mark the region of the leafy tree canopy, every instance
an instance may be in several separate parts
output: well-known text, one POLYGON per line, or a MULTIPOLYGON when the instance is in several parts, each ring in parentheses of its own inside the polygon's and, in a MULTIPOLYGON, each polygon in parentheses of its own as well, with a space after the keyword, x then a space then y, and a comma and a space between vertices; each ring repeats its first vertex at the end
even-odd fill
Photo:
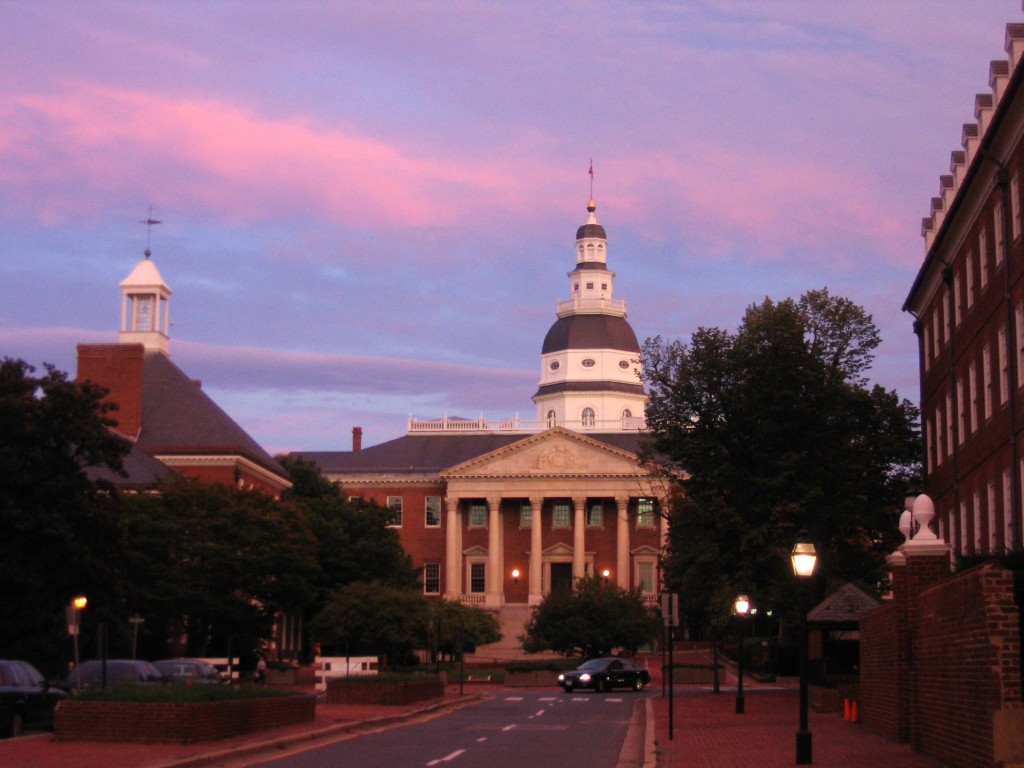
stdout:
POLYGON ((727 610, 737 593, 749 593, 761 607, 773 607, 777 614, 796 603, 788 555, 800 529, 808 529, 819 552, 819 583, 835 587, 850 580, 872 589, 883 574, 884 556, 898 543, 898 511, 906 488, 919 473, 920 440, 915 406, 877 385, 869 388, 864 377, 880 338, 870 316, 849 300, 833 297, 824 289, 779 302, 768 299, 748 308, 735 334, 716 328, 700 328, 688 343, 647 340, 644 351, 644 372, 650 395, 647 417, 656 452, 683 473, 682 494, 673 507, 666 567, 667 584, 681 593, 691 622, 705 625, 727 610))
POLYGON ((494 614, 474 606, 464 604, 456 600, 432 599, 428 601, 427 625, 422 640, 423 647, 428 647, 438 652, 452 655, 460 649, 467 652, 472 652, 480 646, 496 642, 502 639, 503 635, 500 629, 500 625, 494 614))
POLYGON ((605 656, 620 648, 631 654, 658 636, 660 623, 644 604, 638 590, 627 591, 596 576, 578 579, 574 589, 559 589, 551 591, 534 610, 521 638, 525 651, 533 653, 549 650, 568 656, 577 656, 584 659, 605 656))
POLYGON ((222 485, 183 480, 163 487, 159 493, 122 497, 122 534, 128 556, 128 570, 133 588, 128 608, 146 618, 146 631, 160 639, 187 632, 190 655, 208 655, 212 647, 223 653, 230 637, 237 652, 253 652, 259 641, 269 636, 276 611, 300 611, 312 598, 319 571, 313 535, 299 507, 256 492, 238 490, 222 485))
POLYGON ((111 431, 113 406, 102 401, 106 391, 89 383, 69 382, 67 375, 48 365, 42 377, 24 361, 5 358, 0 364, 0 534, 0 596, 5 608, 4 619, 0 624, 0 647, 9 657, 30 659, 49 674, 57 674, 69 657, 64 610, 74 595, 116 595, 121 587, 116 526, 108 501, 90 480, 86 469, 92 467, 119 471, 131 444, 111 431))

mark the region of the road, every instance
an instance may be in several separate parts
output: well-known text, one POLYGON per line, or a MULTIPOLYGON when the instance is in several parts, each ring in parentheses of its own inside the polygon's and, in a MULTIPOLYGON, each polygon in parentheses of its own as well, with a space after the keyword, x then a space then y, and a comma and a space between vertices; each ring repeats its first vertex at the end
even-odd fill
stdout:
POLYGON ((252 765, 262 768, 320 768, 328 766, 358 766, 362 768, 502 768, 506 766, 529 766, 533 768, 562 768, 584 764, 588 768, 615 768, 634 707, 646 695, 629 692, 606 694, 585 693, 575 694, 523 691, 498 693, 494 698, 436 718, 321 746, 252 765))

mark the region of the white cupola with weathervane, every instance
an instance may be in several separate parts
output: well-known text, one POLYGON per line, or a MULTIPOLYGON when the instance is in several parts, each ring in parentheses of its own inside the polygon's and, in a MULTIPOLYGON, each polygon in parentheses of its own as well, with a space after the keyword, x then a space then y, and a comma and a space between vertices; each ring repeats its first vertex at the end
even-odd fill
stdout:
POLYGON ((159 351, 169 355, 169 299, 171 292, 151 258, 151 252, 147 246, 144 257, 120 284, 122 295, 121 320, 119 339, 120 343, 142 343, 146 351, 159 351))
POLYGON ((557 319, 545 337, 542 350, 540 385, 533 398, 537 408, 537 419, 551 426, 563 425, 573 429, 600 432, 634 431, 644 427, 647 398, 640 376, 640 348, 635 334, 627 320, 626 302, 612 298, 615 273, 607 268, 607 238, 604 228, 595 220, 596 203, 591 199, 587 205, 588 219, 577 229, 575 268, 568 273, 570 299, 557 302, 557 319))

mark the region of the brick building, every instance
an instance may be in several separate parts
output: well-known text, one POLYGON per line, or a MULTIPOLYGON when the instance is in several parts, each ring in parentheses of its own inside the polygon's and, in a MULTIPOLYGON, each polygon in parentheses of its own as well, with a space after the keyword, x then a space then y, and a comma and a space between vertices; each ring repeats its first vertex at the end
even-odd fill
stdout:
POLYGON ((169 300, 171 293, 147 250, 145 257, 120 284, 122 296, 121 325, 118 343, 78 345, 77 380, 90 380, 110 390, 107 399, 118 404, 116 430, 130 440, 134 448, 124 463, 128 478, 106 472, 95 472, 123 488, 142 489, 177 474, 196 479, 256 490, 277 496, 291 484, 286 471, 233 420, 212 399, 169 358, 169 300))
POLYGON ((1006 26, 1005 46, 1008 58, 990 62, 988 91, 974 97, 974 121, 963 126, 960 149, 952 153, 949 173, 940 177, 939 191, 921 227, 927 254, 903 307, 914 315, 919 344, 922 419, 925 439, 925 488, 936 504, 938 531, 956 554, 997 552, 1022 547, 1022 477, 1024 473, 1024 249, 1021 194, 1024 181, 1024 66, 1024 23, 1006 26))
POLYGON ((492 421, 449 418, 409 421, 406 436, 363 449, 361 428, 354 428, 351 451, 303 452, 351 497, 361 497, 391 507, 403 545, 423 571, 424 592, 499 610, 509 639, 519 634, 529 606, 539 603, 547 592, 585 575, 599 575, 625 588, 639 588, 652 605, 659 590, 658 559, 667 528, 662 511, 667 488, 643 468, 637 454, 645 432, 644 410, 647 398, 639 374, 640 347, 627 319, 626 302, 612 298, 615 273, 608 269, 606 232, 595 218, 596 204, 589 202, 587 221, 576 231, 575 266, 568 274, 570 298, 557 303, 557 318, 542 342, 540 383, 534 396, 536 418, 492 421))

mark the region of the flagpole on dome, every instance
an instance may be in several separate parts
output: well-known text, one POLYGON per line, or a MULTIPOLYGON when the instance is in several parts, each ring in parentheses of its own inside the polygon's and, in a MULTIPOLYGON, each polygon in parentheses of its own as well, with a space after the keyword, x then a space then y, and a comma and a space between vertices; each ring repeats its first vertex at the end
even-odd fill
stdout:
POLYGON ((593 199, 593 185, 594 179, 593 162, 591 158, 588 173, 590 177, 590 199, 593 199))

